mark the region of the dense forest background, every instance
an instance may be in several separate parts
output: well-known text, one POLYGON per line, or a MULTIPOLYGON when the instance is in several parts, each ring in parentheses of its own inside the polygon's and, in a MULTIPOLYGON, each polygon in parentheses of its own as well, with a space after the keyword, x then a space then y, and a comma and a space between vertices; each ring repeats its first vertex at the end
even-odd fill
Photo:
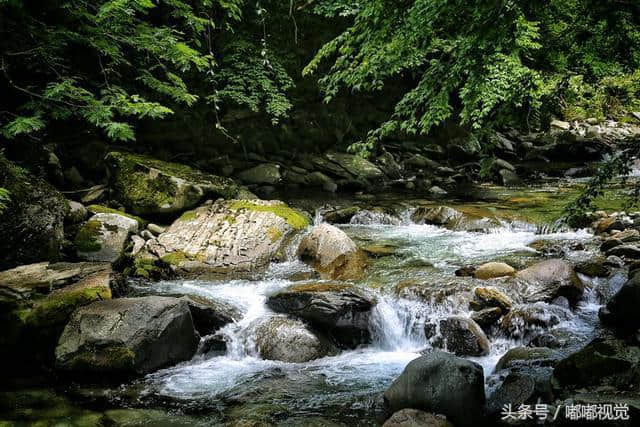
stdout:
MULTIPOLYGON (((234 0, 52 0, 48 1, 4 0, 0 2, 0 125, 4 155, 33 169, 44 169, 52 146, 64 164, 74 164, 86 178, 99 173, 102 158, 112 145, 152 153, 159 158, 196 162, 198 167, 217 173, 219 155, 319 152, 332 148, 349 149, 366 156, 395 140, 413 140, 426 143, 462 135, 466 144, 490 151, 496 128, 545 129, 553 117, 570 120, 599 119, 631 120, 629 113, 640 109, 640 4, 632 0, 460 1, 451 0, 363 1, 331 0, 252 1, 234 0)), ((9 196, 0 191, 0 203, 9 196)))

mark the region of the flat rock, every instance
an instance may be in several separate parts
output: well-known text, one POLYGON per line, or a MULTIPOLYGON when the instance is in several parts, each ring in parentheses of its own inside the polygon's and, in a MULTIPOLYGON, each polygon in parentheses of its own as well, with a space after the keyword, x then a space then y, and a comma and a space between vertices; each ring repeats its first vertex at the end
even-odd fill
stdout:
POLYGON ((91 217, 82 227, 78 232, 74 241, 79 258, 89 261, 115 262, 123 256, 125 248, 131 234, 137 232, 139 226, 137 221, 126 216, 110 213, 100 213, 91 217))

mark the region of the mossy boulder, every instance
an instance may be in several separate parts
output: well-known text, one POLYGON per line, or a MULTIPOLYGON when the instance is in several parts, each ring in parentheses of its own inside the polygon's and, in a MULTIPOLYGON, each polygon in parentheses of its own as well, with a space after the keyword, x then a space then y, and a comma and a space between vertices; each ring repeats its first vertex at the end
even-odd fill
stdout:
POLYGON ((151 215, 174 214, 195 207, 206 198, 234 198, 241 189, 230 179, 201 172, 188 166, 159 160, 141 155, 119 152, 111 152, 104 158, 110 175, 109 182, 115 199, 136 215, 151 215))
POLYGON ((5 210, 0 213, 0 270, 7 269, 23 264, 29 264, 44 261, 56 262, 59 258, 64 238, 64 221, 69 209, 68 202, 62 194, 46 182, 10 162, 0 154, 0 187, 6 188, 10 193, 10 200, 5 210))
POLYGON ((246 275, 266 268, 270 262, 284 257, 284 252, 294 236, 310 225, 307 216, 279 201, 241 200, 221 201, 186 212, 163 233, 156 238, 148 241, 146 246, 136 258, 147 260, 157 259, 169 266, 174 273, 184 276, 202 276, 224 274, 246 275))
POLYGON ((187 360, 195 354, 199 340, 187 303, 176 298, 151 296, 139 298, 125 298, 95 302, 76 311, 63 331, 56 349, 56 368, 78 374, 98 373, 119 376, 131 376, 148 373, 157 369, 187 360))
POLYGON ((77 251, 78 257, 85 260, 94 261, 115 262, 123 256, 125 248, 131 234, 137 232, 139 227, 138 221, 127 216, 122 215, 118 213, 98 213, 91 217, 80 229, 76 235, 74 242, 77 251))
POLYGON ((0 298, 2 309, 0 320, 3 326, 3 333, 0 337, 0 355, 4 359, 13 360, 22 365, 33 363, 52 364, 56 343, 63 329, 74 311, 78 308, 96 301, 111 299, 113 293, 120 288, 120 276, 112 271, 109 263, 65 263, 55 264, 41 263, 20 267, 0 273, 0 298))

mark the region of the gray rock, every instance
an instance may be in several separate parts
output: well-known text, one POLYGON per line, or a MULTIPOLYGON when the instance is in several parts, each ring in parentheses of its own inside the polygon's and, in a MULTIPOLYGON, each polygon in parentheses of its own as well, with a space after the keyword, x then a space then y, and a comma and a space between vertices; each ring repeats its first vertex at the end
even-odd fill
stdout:
POLYGON ((457 222, 463 217, 462 213, 452 208, 445 206, 440 206, 436 207, 417 208, 411 216, 412 222, 443 226, 451 226, 457 222))
POLYGON ((166 228, 158 225, 156 224, 150 223, 147 226, 147 228, 153 235, 157 236, 165 232, 166 230, 166 228))
POLYGON ((575 273, 572 267, 565 261, 558 259, 551 259, 540 262, 528 268, 517 273, 516 277, 524 284, 526 297, 530 301, 550 301, 559 296, 565 296, 574 305, 584 292, 584 285, 575 273))
POLYGON ((140 232, 140 237, 144 239, 146 241, 153 239, 155 239, 155 236, 148 230, 146 229, 140 232))
POLYGON ((496 416, 500 414, 505 406, 508 405, 513 408, 517 408, 521 405, 535 403, 535 394, 536 386, 534 378, 528 375, 524 375, 515 373, 511 373, 505 379, 495 392, 490 396, 487 402, 487 411, 488 415, 496 416))
POLYGON ((240 312, 234 307, 229 304, 204 297, 193 295, 186 295, 180 298, 187 303, 192 316, 194 326, 197 332, 202 336, 210 335, 226 325, 235 321, 240 320, 241 316, 240 312))
POLYGON ((95 261, 114 262, 121 258, 123 254, 130 235, 138 231, 138 222, 131 218, 121 215, 109 213, 99 213, 89 219, 78 232, 74 241, 79 258, 90 261, 95 261))
POLYGON ((524 185, 522 180, 517 174, 512 171, 508 169, 500 169, 498 173, 501 176, 503 185, 507 187, 516 187, 524 185))
POLYGON ((398 162, 397 163, 395 159, 391 153, 385 151, 384 153, 377 158, 377 161, 384 173, 388 176, 393 179, 398 179, 402 177, 402 168, 398 162))
POLYGON ((276 184, 281 180, 280 167, 276 164, 269 164, 265 163, 241 172, 236 176, 246 184, 276 184))
POLYGON ((349 236, 337 227, 325 223, 314 227, 301 241, 297 252, 301 259, 310 261, 315 269, 325 278, 345 280, 358 279, 363 276, 366 265, 366 257, 349 236))
POLYGON ((632 245, 619 245, 607 250, 605 254, 608 256, 617 256, 626 259, 634 259, 632 260, 640 259, 640 248, 636 246, 632 245))
POLYGON ((608 277, 611 273, 610 268, 605 264, 605 260, 601 258, 602 259, 594 259, 589 261, 585 261, 580 263, 575 266, 575 271, 584 275, 592 277, 608 277))
POLYGON ((383 173, 377 166, 360 156, 343 153, 332 152, 326 153, 325 157, 329 160, 335 163, 357 178, 362 178, 373 181, 378 180, 384 177, 383 173))
POLYGON ((332 179, 326 175, 320 172, 316 171, 317 172, 310 173, 307 177, 308 184, 312 186, 324 188, 329 186, 336 185, 332 179))
POLYGON ((192 211, 186 212, 163 233, 155 239, 149 240, 140 257, 152 256, 160 259, 171 266, 176 274, 191 276, 228 274, 246 274, 265 269, 271 261, 282 255, 282 251, 294 235, 307 227, 309 222, 306 216, 278 201, 263 201, 232 200, 215 202, 212 206, 204 206, 192 211))
POLYGON ((146 242, 143 238, 137 235, 133 235, 131 238, 133 244, 131 252, 131 255, 135 257, 137 255, 138 255, 143 248, 146 242))
POLYGON ((474 312, 469 317, 480 326, 484 330, 486 330, 498 321, 502 315, 502 310, 497 307, 493 307, 487 308, 474 312))
POLYGON ((601 320, 608 325, 614 326, 620 329, 633 331, 640 328, 640 317, 637 310, 640 306, 640 275, 637 274, 632 276, 608 302, 605 307, 601 308, 599 314, 601 320))
POLYGON ((73 225, 78 224, 86 220, 88 215, 88 211, 86 207, 80 203, 73 201, 68 201, 69 206, 69 210, 65 218, 65 223, 73 225))
POLYGON ((270 360, 277 360, 292 363, 301 363, 337 353, 337 349, 332 345, 328 339, 317 333, 308 329, 303 322, 282 316, 275 316, 261 323, 256 329, 256 346, 262 358, 270 360))
POLYGON ((64 171, 64 177, 66 182, 76 188, 80 187, 84 184, 85 180, 84 179, 76 167, 72 165, 72 167, 64 171))
POLYGON ((423 411, 412 409, 403 409, 393 414, 381 427, 454 427, 444 416, 431 414, 423 411))
POLYGON ((516 347, 511 349, 500 358, 495 368, 495 372, 498 372, 504 369, 510 369, 518 366, 534 364, 540 366, 547 365, 545 366, 552 365, 559 358, 559 354, 555 351, 551 349, 543 347, 516 347))
POLYGON ((436 351, 428 355, 420 357, 410 362, 402 373, 384 393, 384 402, 387 413, 391 414, 403 409, 416 409, 445 415, 454 425, 462 427, 479 425, 484 417, 485 394, 483 370, 481 366, 473 362, 465 360, 444 352, 436 351))
POLYGON ((627 389, 637 389, 637 385, 640 378, 640 347, 629 345, 623 340, 603 337, 596 339, 579 351, 570 355, 558 362, 553 371, 553 384, 555 389, 563 392, 568 389, 599 386, 613 386, 620 390, 627 389))
POLYGON ((547 328, 569 319, 569 314, 567 310, 558 306, 540 302, 532 304, 517 306, 512 309, 509 313, 502 318, 499 324, 501 329, 508 334, 514 337, 523 337, 542 328, 547 328))
POLYGON ((449 193, 447 191, 437 186, 431 186, 433 187, 429 188, 428 193, 432 195, 438 197, 445 196, 449 193))
POLYGON ((370 341, 369 321, 374 302, 357 290, 347 285, 320 282, 316 284, 306 284, 293 286, 268 297, 267 306, 276 312, 288 314, 302 319, 310 323, 315 329, 328 332, 337 343, 344 347, 351 348, 370 341))
POLYGON ((92 187, 84 191, 81 198, 81 202, 86 205, 94 204, 101 201, 105 199, 107 194, 107 185, 100 184, 92 187))
POLYGON ((192 319, 187 303, 174 298, 149 296, 141 298, 125 298, 95 302, 76 311, 62 333, 56 352, 56 367, 60 370, 81 373, 94 373, 124 375, 144 374, 160 368, 190 359, 196 352, 199 338, 194 328, 192 319))
POLYGON ((568 122, 557 120, 552 120, 550 124, 551 128, 553 129, 557 129, 567 131, 571 129, 571 124, 568 122))
MULTIPOLYGON (((442 340, 434 339, 434 345, 439 348, 443 348, 459 356, 482 356, 488 354, 490 350, 490 342, 478 324, 471 319, 459 316, 453 316, 439 321, 439 329, 442 340)), ((429 324, 425 326, 425 335, 429 338, 433 338, 434 329, 429 324)))

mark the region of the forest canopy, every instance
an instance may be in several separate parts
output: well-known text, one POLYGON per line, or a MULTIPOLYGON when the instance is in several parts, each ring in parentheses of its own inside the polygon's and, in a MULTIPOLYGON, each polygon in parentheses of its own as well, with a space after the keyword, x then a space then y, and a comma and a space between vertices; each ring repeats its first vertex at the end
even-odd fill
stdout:
POLYGON ((204 102, 214 118, 210 125, 225 133, 220 116, 229 103, 264 113, 275 126, 286 120, 292 107, 289 91, 301 74, 317 79, 327 103, 344 92, 378 93, 390 83, 400 81, 405 89, 387 121, 378 124, 357 147, 366 152, 378 141, 395 134, 427 134, 442 122, 454 120, 481 137, 490 129, 506 125, 532 129, 545 125, 553 115, 573 119, 619 117, 640 106, 640 3, 629 0, 499 0, 477 1, 447 0, 293 0, 289 2, 229 0, 0 0, 0 77, 2 92, 0 127, 3 137, 35 136, 53 122, 75 120, 100 131, 113 141, 135 140, 135 123, 142 118, 161 119, 204 102), (305 14, 339 22, 316 52, 311 52, 307 66, 287 70, 270 42, 266 24, 267 19, 283 19, 296 29, 291 34, 320 31, 312 26, 298 27, 294 16, 305 14))

